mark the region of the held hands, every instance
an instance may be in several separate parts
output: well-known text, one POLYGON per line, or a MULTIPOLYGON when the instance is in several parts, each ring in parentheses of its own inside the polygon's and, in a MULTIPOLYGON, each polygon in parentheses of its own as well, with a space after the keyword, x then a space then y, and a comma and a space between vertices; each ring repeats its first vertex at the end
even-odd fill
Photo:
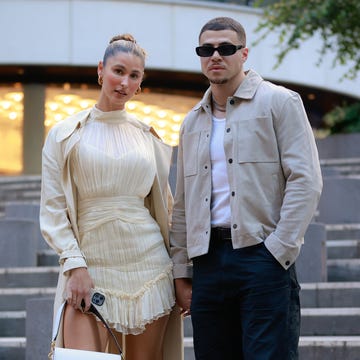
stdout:
POLYGON ((176 280, 175 278, 175 283, 176 301, 181 310, 181 314, 185 317, 189 315, 190 315, 190 310, 192 294, 192 284, 191 279, 187 278, 177 278, 176 280))
POLYGON ((88 311, 91 303, 91 294, 90 292, 94 285, 93 281, 90 276, 87 268, 76 268, 71 270, 66 286, 66 297, 67 303, 75 309, 81 309, 81 303, 83 299, 85 303, 85 307, 83 310, 88 311))

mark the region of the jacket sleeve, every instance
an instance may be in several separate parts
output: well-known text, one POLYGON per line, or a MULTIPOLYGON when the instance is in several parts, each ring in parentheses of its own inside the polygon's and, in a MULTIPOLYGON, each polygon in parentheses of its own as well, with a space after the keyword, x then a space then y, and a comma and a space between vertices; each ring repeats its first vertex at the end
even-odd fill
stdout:
POLYGON ((285 180, 284 196, 280 212, 280 217, 275 230, 265 241, 265 245, 284 268, 288 268, 296 259, 299 253, 305 232, 317 208, 322 189, 322 178, 317 149, 313 133, 300 97, 296 92, 286 98, 280 97, 274 107, 274 124, 282 168, 285 180))
POLYGON ((61 148, 61 143, 56 142, 55 137, 55 129, 51 129, 42 151, 42 178, 40 208, 40 226, 43 237, 50 247, 54 249, 59 256, 59 261, 63 266, 63 272, 65 273, 69 270, 80 267, 86 267, 86 263, 83 255, 80 249, 69 219, 68 208, 66 198, 61 180, 63 175, 64 163, 61 148))
POLYGON ((192 264, 188 257, 187 246, 187 235, 186 228, 185 207, 184 182, 183 154, 182 145, 181 141, 183 130, 183 125, 180 131, 180 142, 178 147, 177 164, 176 189, 174 199, 174 203, 172 215, 172 221, 170 233, 170 253, 173 263, 173 270, 174 278, 192 278, 192 264))

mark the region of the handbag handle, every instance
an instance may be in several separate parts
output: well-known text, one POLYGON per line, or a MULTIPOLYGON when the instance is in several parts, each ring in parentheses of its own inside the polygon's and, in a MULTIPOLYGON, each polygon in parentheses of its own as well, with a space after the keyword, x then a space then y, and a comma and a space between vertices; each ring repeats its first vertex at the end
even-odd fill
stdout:
MULTIPOLYGON (((120 358, 124 360, 123 353, 120 345, 116 337, 111 329, 105 320, 93 304, 91 304, 89 309, 88 312, 93 314, 102 322, 114 341, 118 351, 119 351, 120 357, 120 358)), ((53 331, 52 336, 51 351, 49 354, 49 358, 50 360, 53 351, 58 334, 60 329, 61 319, 65 308, 66 302, 64 302, 60 307, 58 311, 57 315, 54 321, 53 331)), ((84 308, 84 299, 81 304, 81 307, 84 308)))

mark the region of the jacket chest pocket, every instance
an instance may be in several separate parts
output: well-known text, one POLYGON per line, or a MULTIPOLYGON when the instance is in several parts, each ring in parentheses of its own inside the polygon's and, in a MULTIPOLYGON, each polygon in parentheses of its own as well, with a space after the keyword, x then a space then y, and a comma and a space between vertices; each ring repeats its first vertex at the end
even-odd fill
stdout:
POLYGON ((198 166, 199 148, 200 142, 201 132, 193 132, 189 133, 183 133, 183 158, 184 176, 186 177, 196 175, 198 172, 198 166))
POLYGON ((235 154, 238 163, 259 162, 279 162, 279 153, 277 141, 271 118, 267 117, 258 117, 242 121, 236 124, 237 129, 235 143, 235 154))

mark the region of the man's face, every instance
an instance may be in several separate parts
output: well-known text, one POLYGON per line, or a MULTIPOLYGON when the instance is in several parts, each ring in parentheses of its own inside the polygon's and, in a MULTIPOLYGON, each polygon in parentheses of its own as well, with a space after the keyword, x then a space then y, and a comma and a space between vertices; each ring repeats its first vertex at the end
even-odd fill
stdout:
MULTIPOLYGON (((248 52, 248 48, 244 48, 236 51, 234 54, 226 56, 221 56, 217 50, 210 57, 200 57, 202 71, 212 84, 225 84, 229 82, 237 82, 243 78, 243 65, 247 58, 248 52)), ((221 45, 229 44, 234 45, 244 45, 246 44, 241 44, 235 31, 231 30, 221 30, 217 31, 209 30, 201 34, 199 44, 201 46, 217 47, 221 45)))

